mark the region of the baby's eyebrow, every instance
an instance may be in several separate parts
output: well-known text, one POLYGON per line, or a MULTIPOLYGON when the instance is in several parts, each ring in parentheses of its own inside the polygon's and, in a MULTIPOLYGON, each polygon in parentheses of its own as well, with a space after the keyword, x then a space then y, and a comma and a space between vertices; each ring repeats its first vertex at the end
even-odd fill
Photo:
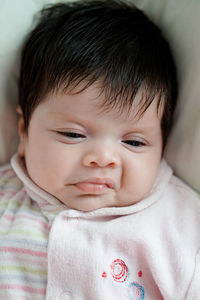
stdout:
POLYGON ((128 135, 133 135, 138 134, 151 136, 155 136, 159 133, 161 133, 161 129, 157 126, 143 126, 139 127, 141 126, 135 127, 133 126, 127 134, 128 135))
POLYGON ((48 114, 50 116, 50 120, 57 122, 70 123, 74 124, 75 123, 79 125, 81 125, 83 121, 82 117, 68 111, 66 112, 57 112, 52 111, 48 112, 48 114))
POLYGON ((72 115, 68 112, 50 112, 52 111, 48 112, 48 115, 52 116, 53 118, 60 119, 60 118, 67 119, 65 118, 70 116, 68 115, 72 115))
POLYGON ((53 111, 51 112, 52 111, 48 112, 48 114, 58 116, 66 115, 66 113, 62 112, 55 112, 53 111))
POLYGON ((63 112, 50 112, 52 111, 48 112, 49 119, 50 121, 58 123, 58 122, 61 123, 65 123, 70 121, 72 122, 74 120, 73 115, 72 117, 69 113, 65 112, 67 113, 63 112))

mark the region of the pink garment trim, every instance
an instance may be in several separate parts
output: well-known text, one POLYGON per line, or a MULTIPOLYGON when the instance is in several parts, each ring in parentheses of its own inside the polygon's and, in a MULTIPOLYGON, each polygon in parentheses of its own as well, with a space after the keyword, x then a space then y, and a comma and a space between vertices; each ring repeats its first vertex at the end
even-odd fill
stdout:
POLYGON ((7 284, 1 284, 0 287, 0 289, 8 289, 21 290, 23 291, 32 293, 45 295, 46 294, 46 290, 44 289, 33 288, 26 286, 17 285, 7 284))
POLYGON ((38 251, 34 251, 26 249, 17 248, 11 247, 0 247, 0 252, 13 252, 27 254, 33 256, 43 257, 47 257, 47 253, 45 252, 38 251))
POLYGON ((14 221, 15 219, 24 218, 30 220, 36 221, 36 222, 41 224, 44 228, 45 229, 49 231, 50 231, 50 226, 45 223, 46 222, 40 221, 36 218, 27 216, 24 214, 20 214, 18 215, 14 217, 13 217, 9 215, 4 215, 3 218, 8 219, 10 221, 14 221))

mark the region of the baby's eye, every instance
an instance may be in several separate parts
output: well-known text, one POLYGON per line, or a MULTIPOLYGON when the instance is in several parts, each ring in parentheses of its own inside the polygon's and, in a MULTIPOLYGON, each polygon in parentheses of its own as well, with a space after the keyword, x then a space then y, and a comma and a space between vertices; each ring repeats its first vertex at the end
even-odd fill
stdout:
POLYGON ((136 140, 126 140, 122 141, 122 142, 133 147, 142 147, 146 145, 144 142, 136 140))
POLYGON ((59 132, 60 134, 66 137, 73 139, 85 138, 85 136, 81 134, 74 132, 59 132))

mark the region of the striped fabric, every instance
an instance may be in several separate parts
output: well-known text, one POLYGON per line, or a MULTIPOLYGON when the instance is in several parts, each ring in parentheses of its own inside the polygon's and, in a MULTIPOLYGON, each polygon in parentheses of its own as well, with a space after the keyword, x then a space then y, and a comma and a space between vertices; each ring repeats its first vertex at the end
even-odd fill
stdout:
POLYGON ((15 174, 11 167, 8 165, 0 168, 0 299, 24 300, 27 299, 45 299, 47 280, 47 246, 49 231, 48 219, 42 213, 37 203, 32 201, 27 194, 22 184, 15 174))

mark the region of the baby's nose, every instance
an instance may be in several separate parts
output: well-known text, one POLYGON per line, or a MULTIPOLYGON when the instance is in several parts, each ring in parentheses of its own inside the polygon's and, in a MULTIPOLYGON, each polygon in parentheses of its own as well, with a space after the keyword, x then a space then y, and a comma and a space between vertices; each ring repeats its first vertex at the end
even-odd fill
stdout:
POLYGON ((83 165, 89 167, 102 167, 100 168, 107 167, 115 168, 118 167, 120 164, 120 157, 118 152, 116 149, 109 145, 104 145, 100 144, 102 145, 97 145, 88 151, 87 151, 83 157, 83 165))

